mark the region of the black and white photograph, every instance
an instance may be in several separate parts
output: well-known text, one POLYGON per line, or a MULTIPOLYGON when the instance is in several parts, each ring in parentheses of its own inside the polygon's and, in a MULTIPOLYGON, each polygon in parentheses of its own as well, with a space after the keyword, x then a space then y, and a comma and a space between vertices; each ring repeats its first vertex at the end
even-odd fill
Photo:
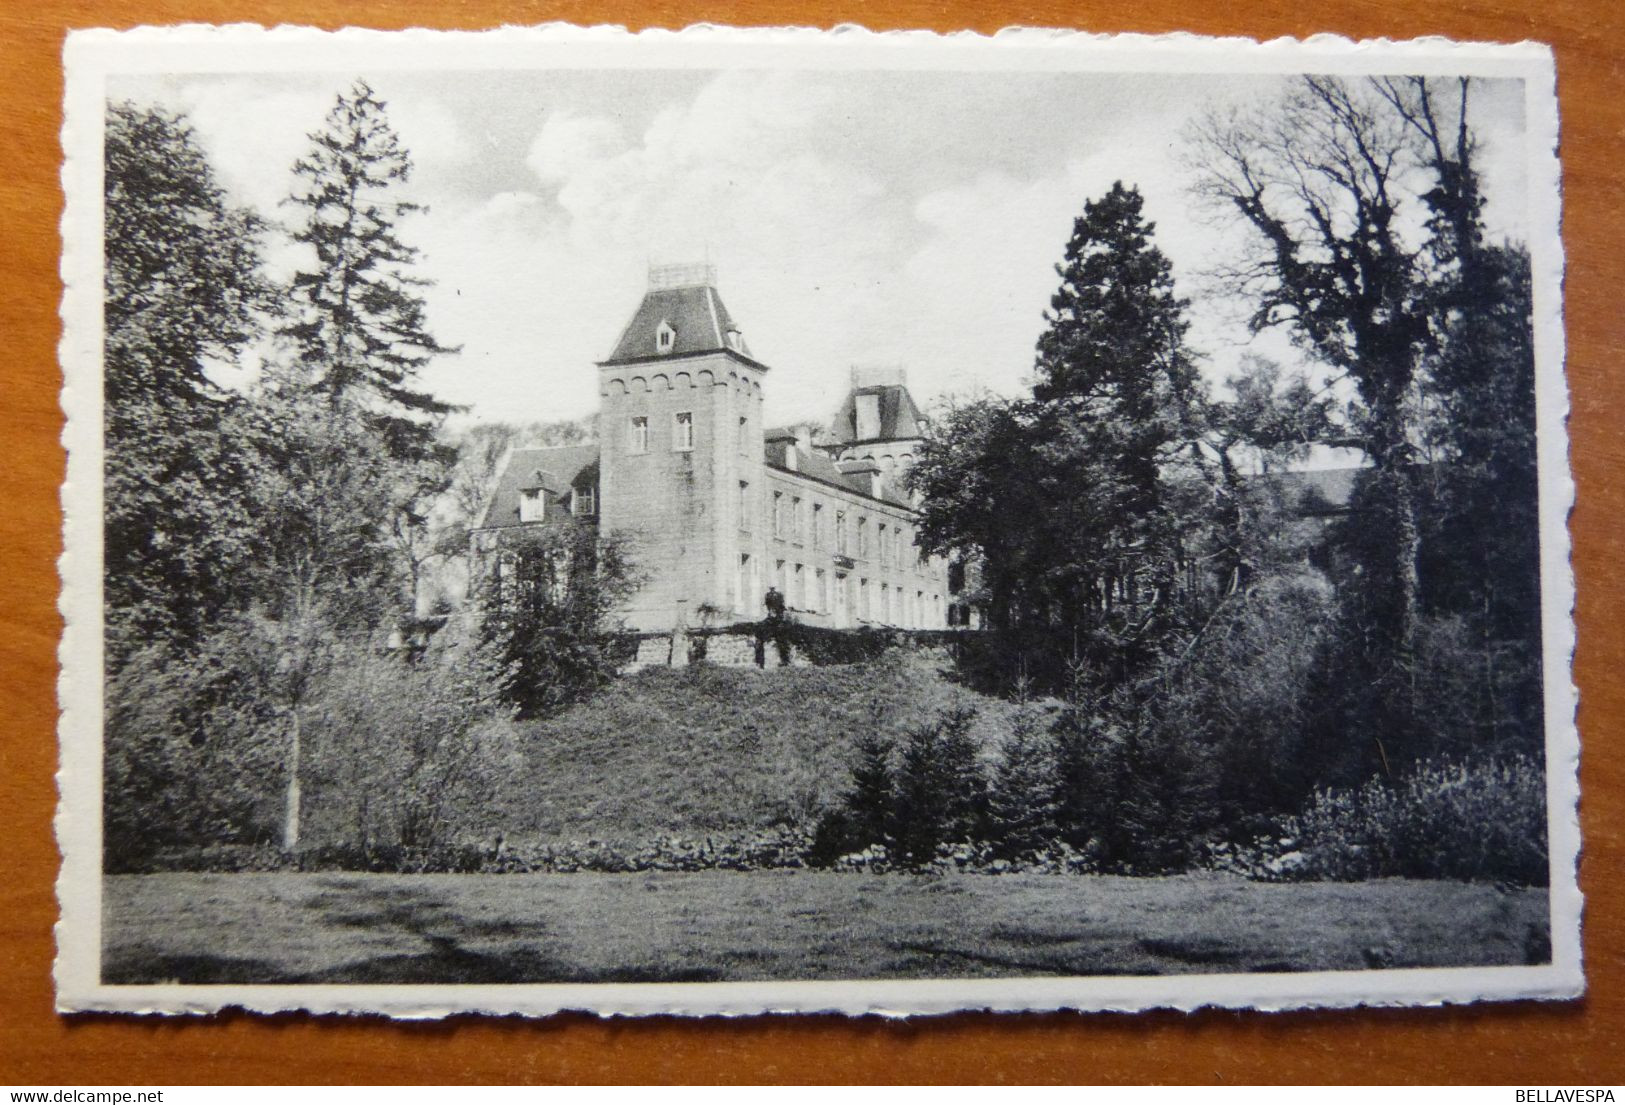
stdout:
POLYGON ((64 608, 59 1003, 68 1010, 676 1013, 1335 1006, 1574 996, 1581 991, 1576 764, 1554 76, 1543 47, 1222 40, 695 30, 657 35, 566 28, 453 35, 191 28, 75 33, 67 48, 64 608))

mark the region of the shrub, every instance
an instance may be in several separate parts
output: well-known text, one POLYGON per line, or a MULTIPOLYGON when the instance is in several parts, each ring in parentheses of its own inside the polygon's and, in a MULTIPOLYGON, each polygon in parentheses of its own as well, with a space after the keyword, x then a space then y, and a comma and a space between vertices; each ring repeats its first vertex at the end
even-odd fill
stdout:
MULTIPOLYGON (((447 632, 437 637, 417 660, 351 647, 312 693, 306 732, 306 840, 310 845, 349 848, 364 856, 383 848, 436 849, 492 824, 498 792, 518 766, 513 729, 494 691, 497 681, 489 648, 447 632)), ((396 869, 387 859, 382 869, 396 869)))
POLYGON ((1502 881, 1526 885, 1546 885, 1548 873, 1544 774, 1538 762, 1522 755, 1482 762, 1437 760, 1421 762, 1397 780, 1374 778, 1355 790, 1317 790, 1300 816, 1284 820, 1279 839, 1266 849, 1260 873, 1271 878, 1353 880, 1390 876, 1502 881))
POLYGON ((203 640, 196 651, 186 653, 164 644, 146 646, 108 676, 104 733, 104 863, 108 872, 143 869, 165 850, 217 844, 251 845, 273 839, 277 825, 284 750, 278 714, 263 678, 275 665, 254 636, 229 626, 203 640))
POLYGON ((785 827, 694 837, 664 835, 640 841, 576 840, 561 843, 508 845, 500 839, 490 843, 467 840, 423 846, 392 844, 361 845, 349 842, 323 845, 290 855, 270 846, 212 846, 169 849, 151 853, 131 870, 235 872, 288 870, 311 871, 360 871, 376 873, 477 873, 492 874, 730 870, 802 868, 812 841, 808 833, 785 827))

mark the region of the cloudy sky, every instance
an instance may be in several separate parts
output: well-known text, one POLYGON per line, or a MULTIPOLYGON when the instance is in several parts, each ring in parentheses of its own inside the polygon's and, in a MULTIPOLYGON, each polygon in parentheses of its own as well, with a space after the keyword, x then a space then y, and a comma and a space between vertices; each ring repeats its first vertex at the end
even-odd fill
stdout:
MULTIPOLYGON (((274 220, 289 221, 290 168, 340 90, 361 75, 378 91, 417 166, 404 195, 430 207, 405 223, 402 236, 422 249, 433 333, 462 351, 427 370, 428 387, 480 417, 522 420, 576 417, 596 409, 595 361, 607 355, 642 294, 649 264, 710 260, 718 268, 720 292, 758 357, 769 364, 768 419, 828 418, 853 365, 904 365, 918 399, 984 387, 1012 395, 1024 386, 1073 217, 1117 179, 1139 185, 1184 294, 1195 299, 1193 339, 1218 379, 1250 348, 1287 360, 1292 353, 1278 336, 1249 343, 1237 306, 1208 294, 1200 274, 1236 249, 1236 239, 1193 212, 1181 132, 1205 108, 1267 100, 1283 88, 1281 77, 979 72, 621 70, 124 77, 109 83, 109 94, 186 111, 230 192, 274 220)), ((1522 237, 1521 86, 1501 81, 1475 93, 1494 231, 1522 237)), ((285 245, 270 260, 283 274, 304 259, 285 245)))

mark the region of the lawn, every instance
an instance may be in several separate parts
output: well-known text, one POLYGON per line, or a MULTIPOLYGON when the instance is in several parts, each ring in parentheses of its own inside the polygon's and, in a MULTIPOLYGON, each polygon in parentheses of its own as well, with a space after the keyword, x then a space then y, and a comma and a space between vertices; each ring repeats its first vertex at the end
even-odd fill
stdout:
POLYGON ((1345 969, 1539 963, 1547 959, 1547 904, 1544 890, 1502 890, 1488 885, 1400 880, 1355 884, 1262 884, 1231 876, 1193 875, 1152 879, 1026 875, 877 876, 804 871, 526 875, 174 874, 113 876, 105 879, 103 972, 106 983, 383 983, 921 978, 1345 969))

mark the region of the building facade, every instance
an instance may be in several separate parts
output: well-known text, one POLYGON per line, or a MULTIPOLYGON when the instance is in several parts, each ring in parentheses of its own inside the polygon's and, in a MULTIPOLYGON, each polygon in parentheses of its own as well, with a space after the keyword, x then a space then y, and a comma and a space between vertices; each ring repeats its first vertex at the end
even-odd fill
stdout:
POLYGON ((653 269, 647 292, 608 358, 597 366, 600 400, 597 444, 515 451, 505 468, 483 523, 485 531, 571 521, 630 536, 637 569, 647 580, 621 613, 629 628, 649 632, 762 618, 767 588, 778 588, 792 617, 807 623, 835 627, 884 626, 934 629, 948 625, 948 570, 943 558, 922 556, 915 545, 917 514, 902 481, 923 440, 925 425, 899 370, 853 374, 850 390, 827 432, 763 427, 762 410, 770 369, 755 358, 722 302, 708 265, 653 269))

